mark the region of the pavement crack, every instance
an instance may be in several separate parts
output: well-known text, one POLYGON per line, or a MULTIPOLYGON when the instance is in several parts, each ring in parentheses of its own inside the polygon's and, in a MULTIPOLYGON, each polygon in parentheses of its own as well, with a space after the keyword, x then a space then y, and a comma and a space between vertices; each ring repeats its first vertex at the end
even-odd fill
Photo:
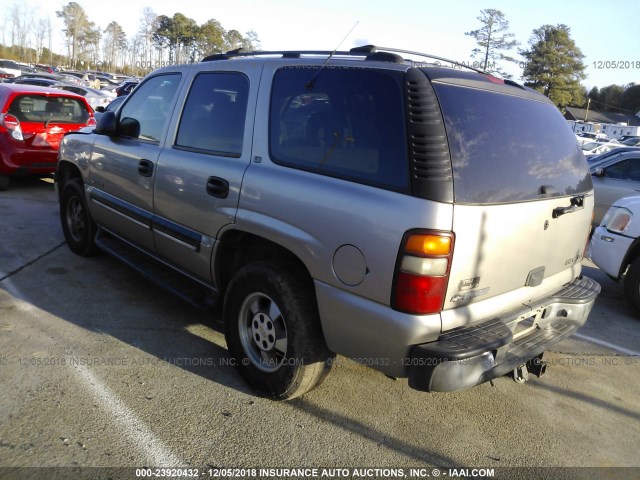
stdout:
POLYGON ((63 241, 58 244, 49 250, 45 252, 21 266, 14 270, 6 274, 0 278, 0 282, 1 282, 12 276, 29 267, 37 262, 43 258, 49 255, 58 249, 67 242, 63 241))

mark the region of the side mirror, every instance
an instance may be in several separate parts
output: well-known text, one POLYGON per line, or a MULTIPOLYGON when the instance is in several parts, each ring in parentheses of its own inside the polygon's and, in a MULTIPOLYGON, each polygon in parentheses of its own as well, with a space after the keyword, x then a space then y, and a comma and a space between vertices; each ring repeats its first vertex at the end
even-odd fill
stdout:
POLYGON ((127 117, 122 119, 117 127, 118 134, 127 137, 138 138, 140 134, 140 124, 138 120, 131 118, 127 117))
POLYGON ((117 134, 117 129, 115 113, 111 111, 105 111, 98 120, 94 133, 109 136, 113 136, 117 134))

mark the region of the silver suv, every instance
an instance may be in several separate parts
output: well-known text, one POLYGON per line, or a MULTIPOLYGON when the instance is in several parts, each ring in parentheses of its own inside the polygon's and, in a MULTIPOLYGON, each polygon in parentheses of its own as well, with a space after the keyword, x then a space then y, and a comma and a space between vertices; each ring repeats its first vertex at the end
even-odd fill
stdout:
POLYGON ((105 250, 192 303, 208 306, 222 303, 228 349, 243 378, 262 395, 285 400, 304 394, 322 381, 339 353, 394 377, 406 377, 411 387, 425 391, 452 391, 476 385, 512 372, 518 381, 543 372, 542 352, 583 325, 599 292, 599 284, 581 275, 581 261, 587 241, 594 202, 588 167, 564 118, 548 99, 526 87, 479 72, 409 61, 398 55, 411 53, 368 46, 342 52, 232 52, 207 57, 200 63, 162 68, 147 76, 116 112, 105 112, 96 128, 64 136, 56 178, 64 233, 70 249, 82 256, 105 250))

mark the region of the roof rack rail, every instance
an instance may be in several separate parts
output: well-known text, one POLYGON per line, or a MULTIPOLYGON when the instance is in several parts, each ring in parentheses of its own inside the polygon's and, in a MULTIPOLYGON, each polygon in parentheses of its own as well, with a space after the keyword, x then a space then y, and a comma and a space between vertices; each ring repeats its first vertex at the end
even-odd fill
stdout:
POLYGON ((485 71, 468 65, 463 63, 452 60, 447 58, 425 53, 407 50, 393 48, 383 47, 378 47, 371 45, 363 47, 355 47, 361 49, 366 48, 370 48, 374 49, 369 53, 374 53, 377 51, 384 51, 396 53, 402 53, 406 54, 419 56, 432 59, 439 61, 443 61, 457 66, 469 69, 478 73, 489 75, 490 73, 485 71))
POLYGON ((267 51, 257 50, 253 51, 240 48, 224 53, 212 54, 202 59, 203 62, 222 60, 238 57, 269 56, 274 55, 280 55, 284 58, 299 58, 303 55, 316 56, 328 56, 332 54, 340 56, 366 56, 361 53, 352 53, 349 51, 340 51, 308 50, 310 51, 303 50, 299 51, 291 50, 267 51))
POLYGON ((385 47, 380 47, 372 45, 365 45, 352 48, 348 51, 303 50, 297 51, 282 50, 274 51, 263 51, 259 50, 253 51, 240 48, 223 53, 214 54, 203 58, 202 62, 222 60, 239 57, 280 55, 284 58, 299 58, 304 55, 315 56, 341 56, 364 57, 373 60, 385 59, 392 62, 394 59, 382 57, 376 54, 381 52, 398 53, 413 55, 432 59, 449 63, 449 64, 465 68, 483 74, 490 74, 480 69, 447 58, 425 53, 407 50, 385 47))

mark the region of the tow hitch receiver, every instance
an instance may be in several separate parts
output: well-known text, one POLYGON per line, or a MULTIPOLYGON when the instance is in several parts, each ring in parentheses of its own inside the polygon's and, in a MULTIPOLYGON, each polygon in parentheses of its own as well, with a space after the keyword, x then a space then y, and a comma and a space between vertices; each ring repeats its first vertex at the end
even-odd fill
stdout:
POLYGON ((543 354, 540 355, 515 368, 512 373, 514 381, 521 384, 526 382, 529 378, 529 374, 531 374, 540 377, 546 373, 548 363, 542 360, 543 354))
POLYGON ((543 361, 543 354, 540 355, 530 360, 525 364, 529 372, 530 373, 538 377, 542 377, 546 372, 548 364, 546 361, 543 361))

